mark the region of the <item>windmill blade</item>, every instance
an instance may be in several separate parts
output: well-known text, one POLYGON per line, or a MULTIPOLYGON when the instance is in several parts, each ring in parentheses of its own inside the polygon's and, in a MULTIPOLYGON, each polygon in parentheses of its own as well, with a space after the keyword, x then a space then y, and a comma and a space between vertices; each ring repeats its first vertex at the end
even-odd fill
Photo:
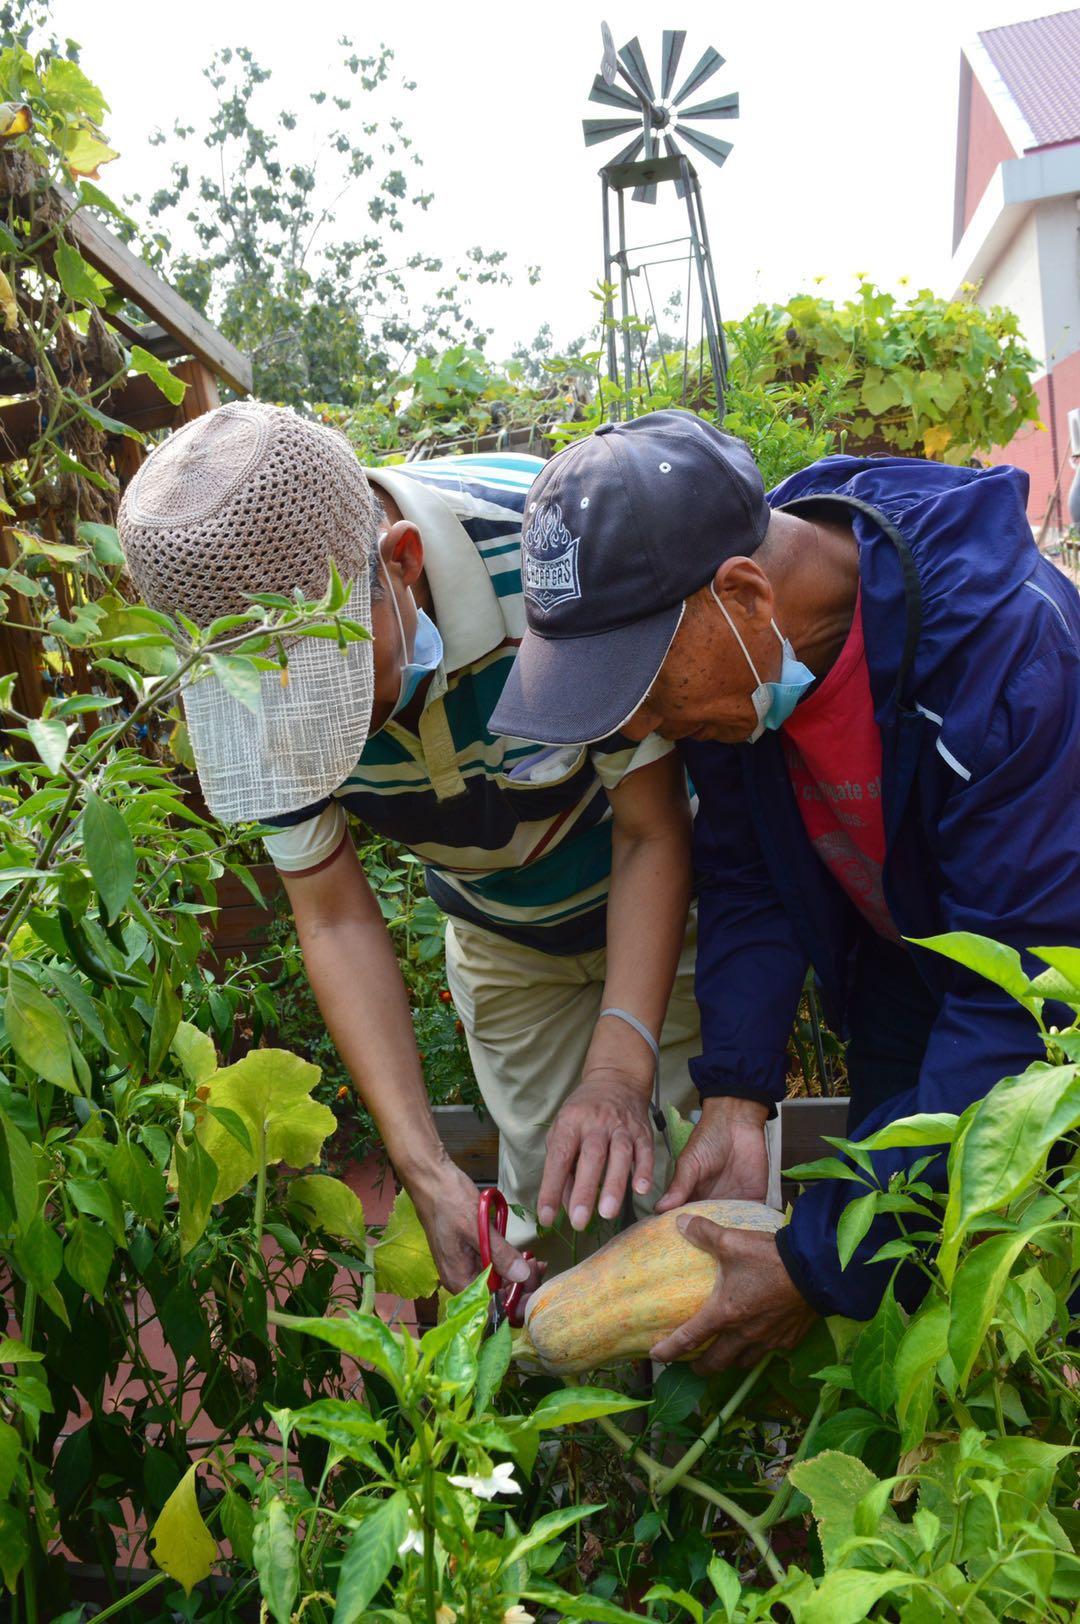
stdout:
POLYGON ((667 98, 670 94, 686 37, 686 30, 665 30, 663 34, 661 78, 661 98, 667 98))
POLYGON ((722 165, 733 149, 732 144, 693 130, 680 124, 679 131, 681 138, 702 153, 718 166, 722 165))
MULTIPOLYGON (((684 156, 683 152, 671 135, 665 135, 664 142, 666 153, 669 158, 679 158, 684 156)), ((680 178, 675 181, 676 195, 681 199, 685 198, 687 191, 686 183, 680 178)))
POLYGON ((586 146, 591 146, 640 129, 639 119, 584 119, 582 123, 586 146))
POLYGON ((626 75, 643 100, 647 101, 651 104, 655 99, 655 94, 638 38, 636 36, 619 51, 619 59, 626 75))
POLYGON ((600 77, 605 83, 610 85, 614 80, 617 70, 618 62, 612 34, 609 26, 606 21, 601 21, 601 28, 603 52, 600 73, 600 77))
POLYGON ((674 98, 675 105, 679 106, 685 98, 703 85, 723 64, 725 59, 711 46, 705 52, 674 98))
POLYGON ((609 84, 598 74, 594 80, 588 99, 593 102, 632 110, 635 114, 640 115, 640 103, 637 97, 615 84, 609 84))
POLYGON ((739 92, 732 92, 711 100, 678 110, 680 119, 706 119, 735 118, 739 116, 739 92))

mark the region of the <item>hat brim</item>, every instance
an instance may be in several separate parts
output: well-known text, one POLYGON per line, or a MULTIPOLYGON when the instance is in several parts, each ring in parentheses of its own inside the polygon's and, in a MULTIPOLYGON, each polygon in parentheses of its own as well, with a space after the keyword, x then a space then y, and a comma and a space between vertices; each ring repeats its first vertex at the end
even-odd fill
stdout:
POLYGON ((661 668, 681 622, 684 604, 679 602, 654 614, 613 630, 582 637, 550 639, 532 630, 526 632, 498 704, 487 725, 494 734, 553 745, 594 743, 617 732, 637 710, 661 668))

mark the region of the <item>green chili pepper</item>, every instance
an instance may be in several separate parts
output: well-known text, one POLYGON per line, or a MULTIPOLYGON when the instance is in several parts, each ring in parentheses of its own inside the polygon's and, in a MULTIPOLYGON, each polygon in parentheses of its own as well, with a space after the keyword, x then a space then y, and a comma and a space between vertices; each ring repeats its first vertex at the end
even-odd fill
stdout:
POLYGON ((98 957, 82 929, 65 907, 59 907, 57 911, 58 923, 68 950, 75 964, 96 984, 106 986, 125 986, 146 990, 143 980, 124 971, 115 970, 98 957))

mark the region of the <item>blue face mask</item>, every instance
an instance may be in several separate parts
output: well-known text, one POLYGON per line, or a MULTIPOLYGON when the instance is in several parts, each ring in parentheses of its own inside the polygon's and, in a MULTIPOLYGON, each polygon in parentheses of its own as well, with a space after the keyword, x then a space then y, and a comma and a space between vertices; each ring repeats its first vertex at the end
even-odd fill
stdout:
POLYGON ((804 663, 798 660, 790 643, 780 632, 774 620, 771 626, 781 645, 782 654, 781 673, 778 681, 763 682, 736 627, 724 605, 710 584, 712 595, 735 637, 754 676, 756 685, 751 697, 757 717, 757 725, 745 742, 755 743, 766 729, 777 730, 790 717, 803 694, 815 681, 814 675, 804 663))
MULTIPOLYGON (((412 658, 407 658, 401 669, 399 695, 387 720, 391 719, 407 708, 424 678, 436 671, 443 658, 443 643, 438 628, 422 608, 417 607, 417 623, 412 658)), ((388 580, 390 598, 398 623, 402 649, 407 651, 408 646, 400 611, 392 584, 388 580)))

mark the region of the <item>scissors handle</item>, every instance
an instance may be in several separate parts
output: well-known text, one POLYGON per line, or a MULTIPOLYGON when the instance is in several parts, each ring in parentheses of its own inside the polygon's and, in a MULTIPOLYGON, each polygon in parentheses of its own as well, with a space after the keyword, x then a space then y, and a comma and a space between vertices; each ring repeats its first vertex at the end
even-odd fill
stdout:
MULTIPOLYGON (((493 1294, 501 1292, 502 1306, 512 1325, 520 1326, 522 1319, 519 1306, 524 1287, 523 1282, 514 1282, 503 1289, 502 1279, 492 1264, 491 1245, 491 1226, 505 1238, 508 1218, 508 1206, 505 1198, 497 1187, 489 1187, 480 1192, 478 1216, 478 1247, 482 1267, 489 1270, 489 1289, 493 1294)), ((521 1255, 528 1261, 532 1261, 532 1254, 527 1251, 521 1255)))

